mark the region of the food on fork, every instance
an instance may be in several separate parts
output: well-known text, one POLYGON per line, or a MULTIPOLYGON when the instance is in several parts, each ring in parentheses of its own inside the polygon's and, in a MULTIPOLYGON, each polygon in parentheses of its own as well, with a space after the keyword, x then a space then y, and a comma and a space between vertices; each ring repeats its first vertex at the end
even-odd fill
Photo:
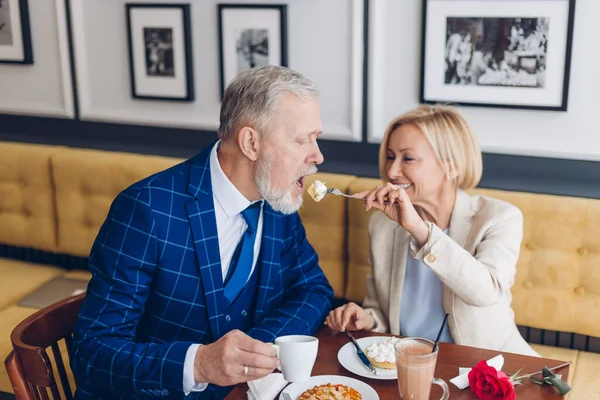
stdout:
POLYGON ((320 202, 318 201, 322 200, 326 193, 327 189, 326 185, 322 182, 318 180, 315 180, 310 186, 308 189, 309 194, 315 202, 320 202))
POLYGON ((370 344, 365 350, 365 354, 373 366, 379 368, 392 370, 396 368, 395 357, 395 350, 394 345, 400 339, 395 337, 389 337, 387 339, 370 344))
POLYGON ((319 385, 307 390, 298 397, 298 400, 362 400, 361 394, 353 388, 345 385, 326 383, 328 384, 319 385))

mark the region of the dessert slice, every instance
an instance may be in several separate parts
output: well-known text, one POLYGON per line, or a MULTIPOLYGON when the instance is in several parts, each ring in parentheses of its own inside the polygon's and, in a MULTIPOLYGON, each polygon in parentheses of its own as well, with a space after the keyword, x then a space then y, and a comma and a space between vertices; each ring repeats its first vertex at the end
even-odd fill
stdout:
POLYGON ((365 350, 365 354, 369 360, 375 367, 379 368, 392 370, 396 368, 395 357, 395 352, 394 345, 399 339, 395 337, 390 337, 387 339, 372 343, 365 350))
POLYGON ((318 202, 323 199, 327 191, 327 189, 326 185, 322 182, 318 180, 315 180, 310 186, 308 189, 309 194, 315 202, 318 202))

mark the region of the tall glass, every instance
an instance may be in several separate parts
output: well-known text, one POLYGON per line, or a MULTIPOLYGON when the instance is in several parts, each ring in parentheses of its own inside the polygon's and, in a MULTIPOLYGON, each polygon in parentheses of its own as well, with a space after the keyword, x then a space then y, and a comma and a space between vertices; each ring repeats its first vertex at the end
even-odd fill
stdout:
POLYGON ((447 400, 449 397, 449 390, 447 384, 442 380, 434 377, 434 373, 436 365, 439 346, 432 352, 434 342, 426 339, 413 337, 409 337, 398 340, 395 345, 395 349, 396 365, 398 377, 398 387, 401 400, 407 399, 414 400, 429 400, 431 385, 436 384, 442 387, 443 393, 441 400, 447 400))

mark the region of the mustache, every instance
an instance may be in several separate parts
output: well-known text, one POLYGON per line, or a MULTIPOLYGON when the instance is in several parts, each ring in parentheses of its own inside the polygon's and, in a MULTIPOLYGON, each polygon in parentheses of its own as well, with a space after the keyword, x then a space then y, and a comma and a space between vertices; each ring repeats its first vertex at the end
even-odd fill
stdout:
POLYGON ((310 165, 309 167, 304 170, 298 175, 296 180, 298 180, 304 176, 314 174, 318 172, 318 168, 314 165, 310 165))

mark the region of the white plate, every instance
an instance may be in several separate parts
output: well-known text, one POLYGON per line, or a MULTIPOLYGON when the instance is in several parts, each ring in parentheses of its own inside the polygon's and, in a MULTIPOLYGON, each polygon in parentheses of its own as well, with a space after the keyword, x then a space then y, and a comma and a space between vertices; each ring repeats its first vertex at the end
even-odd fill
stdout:
MULTIPOLYGON (((379 374, 379 377, 370 372, 362 362, 356 353, 356 349, 352 343, 348 341, 338 352, 338 360, 342 366, 352 373, 368 378, 375 379, 388 380, 397 379, 397 373, 396 369, 390 370, 375 367, 379 374)), ((356 340, 363 351, 372 343, 385 340, 389 338, 389 336, 372 336, 368 337, 360 338, 356 340)))
POLYGON ((372 387, 365 383, 353 378, 336 375, 322 375, 320 376, 312 376, 309 380, 302 382, 296 382, 291 384, 284 389, 280 395, 279 399, 284 400, 283 393, 287 393, 291 398, 293 400, 297 400, 300 395, 305 391, 315 386, 329 383, 346 385, 355 389, 361 394, 363 400, 379 400, 379 396, 372 387))

